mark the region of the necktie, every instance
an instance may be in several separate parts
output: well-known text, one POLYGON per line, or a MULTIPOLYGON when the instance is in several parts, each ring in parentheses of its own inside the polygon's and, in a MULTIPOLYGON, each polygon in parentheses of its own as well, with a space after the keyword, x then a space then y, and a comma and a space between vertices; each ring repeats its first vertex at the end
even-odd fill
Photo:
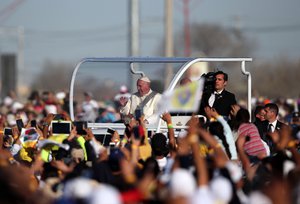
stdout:
POLYGON ((271 124, 269 124, 268 127, 267 131, 269 132, 273 132, 272 129, 273 125, 271 124))

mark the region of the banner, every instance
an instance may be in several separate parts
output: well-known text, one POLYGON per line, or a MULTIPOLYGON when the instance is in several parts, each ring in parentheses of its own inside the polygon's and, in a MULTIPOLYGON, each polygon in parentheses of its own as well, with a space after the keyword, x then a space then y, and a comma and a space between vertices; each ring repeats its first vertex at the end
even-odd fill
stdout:
POLYGON ((68 151, 70 148, 71 147, 67 144, 63 144, 59 142, 53 140, 47 139, 43 139, 45 140, 39 140, 37 146, 38 149, 49 148, 47 149, 52 149, 53 146, 56 146, 64 149, 68 151))

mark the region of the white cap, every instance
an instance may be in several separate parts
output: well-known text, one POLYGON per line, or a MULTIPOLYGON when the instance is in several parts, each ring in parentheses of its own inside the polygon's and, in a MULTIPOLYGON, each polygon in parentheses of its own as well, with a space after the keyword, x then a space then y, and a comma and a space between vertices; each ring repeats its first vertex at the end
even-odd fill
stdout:
POLYGON ((127 87, 124 85, 123 84, 120 88, 120 93, 127 93, 128 91, 127 87))
POLYGON ((90 179, 79 177, 78 177, 67 182, 64 189, 64 197, 69 198, 88 198, 90 197, 92 193, 94 188, 99 185, 96 181, 90 179))
POLYGON ((118 190, 112 186, 104 184, 102 184, 95 188, 89 199, 89 203, 92 204, 120 204, 122 203, 121 196, 118 190))
POLYGON ((4 98, 4 105, 6 106, 10 106, 13 102, 12 98, 11 98, 7 96, 7 97, 4 98))
POLYGON ((217 200, 221 203, 229 203, 232 197, 233 191, 231 184, 229 180, 222 176, 218 176, 214 178, 213 178, 210 183, 210 187, 215 198, 217 200))
POLYGON ((273 203, 270 198, 266 196, 266 195, 259 191, 254 191, 250 193, 248 203, 251 204, 263 203, 266 204, 271 204, 273 203))
POLYGON ((170 180, 170 192, 172 197, 190 197, 195 193, 196 187, 196 183, 195 179, 191 173, 187 170, 178 168, 180 169, 175 169, 172 174, 170 180))
POLYGON ((139 80, 150 83, 151 82, 149 78, 146 76, 142 76, 144 77, 139 78, 139 80))
POLYGON ((66 93, 64 92, 60 92, 56 93, 56 98, 60 100, 62 100, 66 97, 66 93))

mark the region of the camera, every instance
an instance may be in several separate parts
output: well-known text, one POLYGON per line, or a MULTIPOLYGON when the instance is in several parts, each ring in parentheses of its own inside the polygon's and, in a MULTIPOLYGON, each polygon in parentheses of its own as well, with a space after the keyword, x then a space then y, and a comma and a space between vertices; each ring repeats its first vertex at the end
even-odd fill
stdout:
POLYGON ((204 78, 204 82, 203 93, 213 93, 215 88, 215 80, 216 82, 215 72, 210 72, 202 74, 201 78, 204 78))

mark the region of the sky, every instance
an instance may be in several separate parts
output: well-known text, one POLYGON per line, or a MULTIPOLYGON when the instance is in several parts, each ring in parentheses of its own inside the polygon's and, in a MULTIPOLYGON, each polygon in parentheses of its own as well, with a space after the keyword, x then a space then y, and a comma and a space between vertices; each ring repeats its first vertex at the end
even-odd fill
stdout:
MULTIPOLYGON (((128 57, 128 0, 90 0, 86 1, 72 0, 53 0, 49 1, 41 0, 0 0, 0 52, 16 52, 18 47, 16 31, 7 32, 8 29, 20 28, 24 29, 24 69, 22 73, 29 75, 33 75, 41 71, 45 60, 50 60, 56 62, 65 62, 75 64, 85 57, 128 57), (12 2, 16 3, 17 7, 6 9, 12 2)), ((271 60, 283 55, 290 58, 299 59, 300 55, 300 0, 251 0, 246 1, 236 0, 189 0, 190 17, 190 23, 212 23, 227 27, 237 27, 243 30, 248 38, 257 41, 257 48, 251 57, 257 61, 266 59, 271 60)), ((157 51, 164 36, 164 0, 139 0, 140 14, 140 56, 157 56, 157 51)), ((183 13, 183 0, 174 0, 173 23, 175 33, 183 29, 184 18, 183 13)))

